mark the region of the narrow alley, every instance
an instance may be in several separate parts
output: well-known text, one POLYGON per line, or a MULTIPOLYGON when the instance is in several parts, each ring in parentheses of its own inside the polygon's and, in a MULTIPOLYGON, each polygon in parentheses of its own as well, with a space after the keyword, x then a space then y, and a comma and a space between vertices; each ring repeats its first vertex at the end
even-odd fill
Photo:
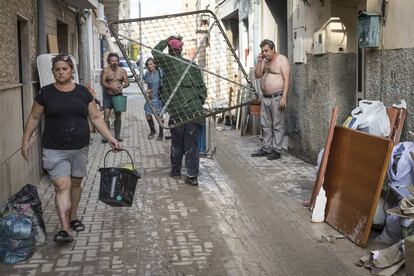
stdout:
MULTIPOLYGON (((184 184, 183 180, 169 178, 169 141, 146 140, 148 132, 143 111, 143 96, 130 93, 128 111, 125 115, 124 138, 123 147, 131 153, 143 177, 139 180, 133 206, 129 208, 116 208, 108 206, 98 200, 100 176, 98 170, 103 164, 104 155, 109 148, 106 144, 101 144, 99 135, 94 135, 90 149, 89 173, 84 183, 79 213, 87 231, 76 234, 74 243, 62 246, 53 243, 52 238, 59 224, 55 209, 53 185, 45 178, 39 186, 48 233, 48 244, 35 250, 35 254, 26 261, 10 266, 0 265, 0 275, 213 275, 369 275, 368 271, 353 265, 367 251, 358 247, 348 240, 339 240, 335 243, 321 242, 320 236, 338 233, 326 224, 310 224, 310 212, 300 204, 309 197, 315 177, 314 167, 286 153, 281 160, 253 159, 249 157, 259 141, 255 136, 243 138, 235 131, 217 131, 217 151, 213 159, 201 158, 200 186, 194 187, 184 184)), ((111 155, 108 164, 117 165, 128 161, 126 154, 111 155)))
POLYGON ((0 74, 0 276, 132 275, 141 276, 259 276, 414 275, 414 30, 413 26, 414 0, 9 0, 2 0, 0 8, 2 66, 0 74))

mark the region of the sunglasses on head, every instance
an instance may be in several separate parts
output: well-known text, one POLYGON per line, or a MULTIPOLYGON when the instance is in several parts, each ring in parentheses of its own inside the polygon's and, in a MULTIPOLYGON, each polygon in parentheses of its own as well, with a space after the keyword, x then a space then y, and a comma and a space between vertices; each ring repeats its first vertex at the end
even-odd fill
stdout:
POLYGON ((65 55, 61 54, 63 55, 58 55, 52 58, 52 62, 55 63, 59 61, 61 61, 72 62, 72 61, 69 55, 65 55))

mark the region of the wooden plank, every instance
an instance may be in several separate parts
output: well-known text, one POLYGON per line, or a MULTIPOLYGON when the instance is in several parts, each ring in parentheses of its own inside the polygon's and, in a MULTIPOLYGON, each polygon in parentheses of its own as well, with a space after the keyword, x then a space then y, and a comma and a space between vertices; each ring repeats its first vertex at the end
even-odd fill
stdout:
POLYGON ((48 53, 59 53, 58 46, 57 36, 49 34, 47 35, 48 49, 48 53))
POLYGON ((333 137, 334 129, 336 124, 337 118, 337 114, 338 110, 337 106, 335 106, 332 111, 332 113, 329 127, 328 131, 328 135, 326 141, 323 154, 320 165, 315 182, 313 190, 310 201, 309 206, 309 207, 312 211, 315 205, 316 199, 323 184, 329 155, 330 150, 333 137))
POLYGON ((389 118, 390 122, 390 127, 391 129, 389 139, 393 140, 394 144, 398 144, 400 140, 401 135, 407 113, 407 111, 402 108, 391 107, 387 108, 387 114, 389 118))
POLYGON ((325 175, 324 187, 327 194, 327 201, 325 221, 358 245, 364 248, 367 244, 372 222, 384 180, 392 149, 392 140, 353 130, 343 127, 335 127, 332 144, 325 175))

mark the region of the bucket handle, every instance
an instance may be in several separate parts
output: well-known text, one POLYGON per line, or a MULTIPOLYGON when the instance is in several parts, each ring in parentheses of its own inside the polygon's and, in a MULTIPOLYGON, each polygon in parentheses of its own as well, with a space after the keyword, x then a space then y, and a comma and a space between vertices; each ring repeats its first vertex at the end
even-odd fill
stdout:
POLYGON ((128 155, 131 161, 133 171, 134 169, 135 171, 135 167, 134 162, 130 154, 127 150, 123 149, 113 150, 112 148, 111 150, 107 150, 109 151, 105 154, 104 161, 104 166, 106 169, 106 161, 107 157, 110 152, 116 152, 125 151, 128 155))

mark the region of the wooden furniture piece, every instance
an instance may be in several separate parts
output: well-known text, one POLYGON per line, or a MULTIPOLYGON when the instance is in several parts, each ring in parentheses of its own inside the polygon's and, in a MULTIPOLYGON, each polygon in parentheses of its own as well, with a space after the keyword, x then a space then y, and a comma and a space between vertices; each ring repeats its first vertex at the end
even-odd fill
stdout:
POLYGON ((312 211, 315 206, 316 199, 323 184, 330 150, 334 132, 335 124, 336 126, 338 108, 339 107, 335 106, 332 111, 332 113, 329 127, 327 139, 325 145, 323 154, 315 183, 312 193, 311 198, 309 205, 310 211, 311 209, 312 211))
POLYGON ((388 107, 387 110, 388 118, 389 116, 391 130, 389 138, 393 141, 394 145, 399 143, 406 116, 407 116, 407 112, 404 108, 388 107))
POLYGON ((393 143, 388 139, 343 127, 335 127, 323 186, 327 195, 327 204, 325 212, 325 221, 358 245, 362 247, 366 247, 373 219, 392 151, 393 143))

